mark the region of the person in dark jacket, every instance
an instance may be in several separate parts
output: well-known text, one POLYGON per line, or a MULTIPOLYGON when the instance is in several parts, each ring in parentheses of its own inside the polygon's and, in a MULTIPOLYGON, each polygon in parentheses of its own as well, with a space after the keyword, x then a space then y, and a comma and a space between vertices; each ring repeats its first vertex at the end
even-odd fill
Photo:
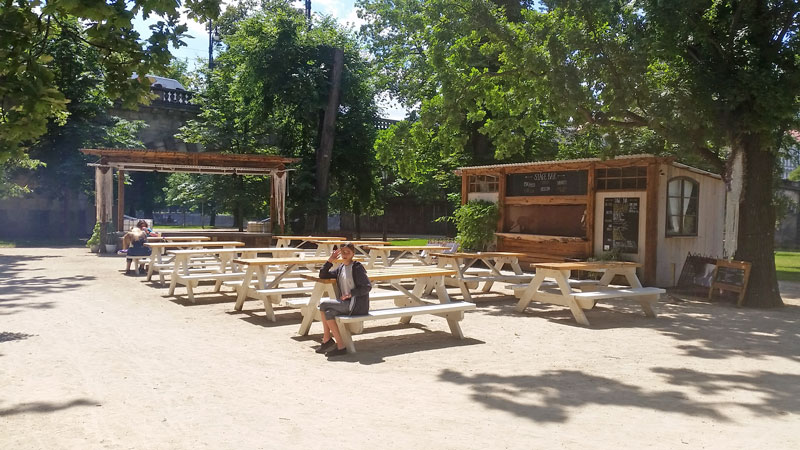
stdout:
POLYGON ((321 301, 319 306, 324 331, 322 344, 315 352, 324 353, 328 356, 336 356, 343 355, 347 352, 336 323, 335 317, 339 315, 359 315, 366 314, 369 310, 369 292, 372 286, 365 269, 361 263, 353 260, 355 253, 355 247, 351 242, 334 251, 320 270, 319 276, 320 278, 337 280, 337 293, 338 299, 329 299, 321 301), (331 270, 333 264, 340 256, 343 261, 341 265, 335 269, 331 270))

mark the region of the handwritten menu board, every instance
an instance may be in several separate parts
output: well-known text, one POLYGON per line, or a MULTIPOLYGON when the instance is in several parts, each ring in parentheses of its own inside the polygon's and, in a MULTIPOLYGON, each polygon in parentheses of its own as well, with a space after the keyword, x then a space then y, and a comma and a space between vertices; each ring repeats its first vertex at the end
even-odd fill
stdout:
POLYGON ((623 253, 638 253, 639 227, 639 217, 640 205, 639 198, 607 198, 604 200, 603 227, 603 251, 609 251, 613 249, 618 249, 623 253))
POLYGON ((584 170, 579 170, 575 171, 557 171, 530 173, 510 174, 507 176, 506 191, 506 196, 541 196, 574 195, 584 195, 587 193, 588 175, 588 171, 584 170))
POLYGON ((738 297, 738 306, 741 306, 747 289, 751 267, 751 263, 742 261, 736 261, 718 260, 716 266, 708 296, 709 300, 713 299, 715 293, 726 291, 736 293, 738 297))

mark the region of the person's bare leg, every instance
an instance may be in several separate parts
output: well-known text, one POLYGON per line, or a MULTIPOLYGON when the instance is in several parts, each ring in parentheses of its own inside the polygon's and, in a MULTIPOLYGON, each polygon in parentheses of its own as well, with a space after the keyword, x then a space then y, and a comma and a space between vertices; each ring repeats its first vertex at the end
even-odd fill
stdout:
POLYGON ((331 330, 324 315, 326 313, 322 312, 321 311, 322 320, 321 320, 323 327, 323 337, 322 342, 324 343, 328 342, 331 338, 331 330))
POLYGON ((335 319, 326 320, 325 321, 330 329, 331 333, 332 333, 337 345, 337 349, 344 349, 345 347, 342 339, 335 319))

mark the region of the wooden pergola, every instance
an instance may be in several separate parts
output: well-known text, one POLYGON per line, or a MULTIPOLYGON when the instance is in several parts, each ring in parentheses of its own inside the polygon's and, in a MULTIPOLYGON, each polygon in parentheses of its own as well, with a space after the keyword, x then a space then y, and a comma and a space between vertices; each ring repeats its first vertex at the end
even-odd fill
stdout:
POLYGON ((80 149, 83 154, 99 157, 97 161, 87 165, 95 168, 97 221, 101 223, 112 222, 113 192, 113 168, 118 171, 117 231, 123 231, 124 199, 124 171, 210 174, 223 175, 266 175, 271 177, 270 202, 270 222, 284 232, 285 222, 284 208, 287 165, 299 161, 299 159, 270 155, 242 154, 227 154, 207 152, 193 153, 144 149, 117 149, 102 148, 98 149, 80 149))

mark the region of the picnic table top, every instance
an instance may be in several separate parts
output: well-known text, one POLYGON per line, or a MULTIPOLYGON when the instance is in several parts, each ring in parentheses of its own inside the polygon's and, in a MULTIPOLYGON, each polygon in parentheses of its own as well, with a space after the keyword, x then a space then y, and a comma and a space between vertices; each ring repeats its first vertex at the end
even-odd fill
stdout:
MULTIPOLYGON (((232 261, 237 264, 256 266, 277 265, 300 264, 320 264, 328 261, 328 257, 307 257, 303 258, 297 257, 277 257, 273 258, 237 258, 232 261)), ((340 263, 344 260, 338 260, 334 263, 340 263)), ((359 261, 359 258, 354 258, 355 261, 359 261)))
POLYGON ((283 235, 285 236, 272 236, 276 239, 300 240, 306 240, 304 241, 313 240, 343 240, 347 237, 342 237, 336 236, 338 237, 324 236, 289 236, 283 235))
POLYGON ((209 241, 212 239, 208 236, 161 236, 161 239, 168 241, 178 242, 181 241, 209 241))
POLYGON ((213 247, 240 247, 245 245, 245 243, 237 241, 194 241, 192 242, 146 242, 144 245, 151 247, 200 247, 204 248, 213 247))
POLYGON ((177 255, 215 253, 232 253, 255 252, 263 253, 272 252, 300 252, 301 250, 289 247, 274 247, 252 248, 245 248, 239 247, 237 248, 212 248, 176 250, 169 251, 169 253, 177 255))
POLYGON ((537 268, 553 270, 584 270, 588 271, 617 268, 640 267, 640 263, 621 261, 588 261, 586 262, 571 262, 549 263, 532 263, 531 266, 537 268))
POLYGON ((463 258, 475 258, 486 257, 490 258, 505 257, 514 257, 519 258, 527 255, 523 253, 511 252, 456 252, 454 253, 433 253, 432 256, 442 257, 463 258))
POLYGON ((309 240, 309 242, 316 243, 328 244, 341 245, 347 243, 351 243, 358 246, 373 245, 378 246, 382 246, 391 245, 390 242, 384 241, 380 241, 356 240, 352 241, 342 240, 309 240))
MULTIPOLYGON (((371 270, 367 272, 368 278, 372 281, 382 281, 407 278, 419 278, 435 276, 452 276, 458 274, 455 270, 432 267, 410 267, 406 268, 371 270)), ((324 279, 315 274, 298 274, 303 278, 313 281, 325 283, 333 283, 336 279, 324 279)))
MULTIPOLYGON (((375 246, 375 249, 403 251, 433 250, 445 250, 449 248, 445 246, 375 246)), ((368 245, 364 247, 367 249, 372 249, 368 245)))

